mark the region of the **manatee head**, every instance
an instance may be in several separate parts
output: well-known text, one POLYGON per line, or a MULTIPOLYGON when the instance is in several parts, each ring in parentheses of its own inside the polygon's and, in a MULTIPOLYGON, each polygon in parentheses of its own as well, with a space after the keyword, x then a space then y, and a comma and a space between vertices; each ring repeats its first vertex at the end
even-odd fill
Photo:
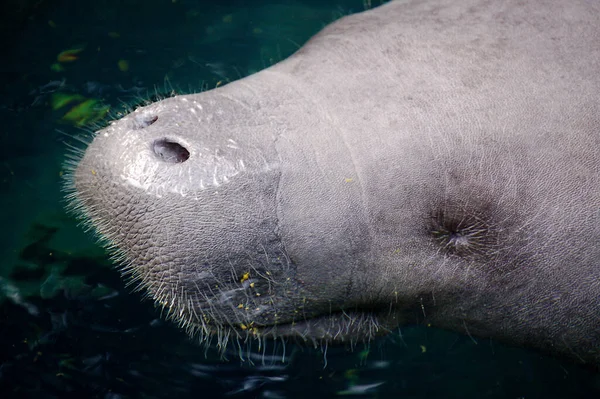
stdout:
POLYGON ((352 170, 345 174, 339 167, 350 169, 352 165, 347 155, 338 155, 335 149, 319 155, 314 142, 303 149, 285 135, 309 139, 308 131, 328 131, 324 123, 310 117, 311 105, 295 93, 281 93, 280 77, 259 74, 211 91, 168 98, 138 109, 98 131, 86 150, 74 164, 69 183, 73 207, 99 235, 115 255, 128 279, 147 294, 175 321, 205 341, 216 336, 221 345, 230 338, 297 337, 315 342, 364 340, 385 332, 395 324, 389 312, 390 298, 381 298, 368 282, 378 275, 362 266, 369 255, 369 235, 363 218, 360 189, 351 183, 352 170))
POLYGON ((437 0, 431 2, 395 0, 373 10, 343 18, 325 28, 291 57, 265 70, 219 88, 201 93, 173 97, 139 108, 99 131, 73 167, 69 184, 73 206, 99 234, 120 260, 125 274, 174 320, 206 342, 215 337, 222 348, 231 339, 292 337, 315 343, 367 341, 402 324, 417 322, 570 356, 580 361, 599 362, 598 293, 599 269, 600 145, 598 130, 598 6, 587 1, 506 4, 497 7, 494 2, 437 0))

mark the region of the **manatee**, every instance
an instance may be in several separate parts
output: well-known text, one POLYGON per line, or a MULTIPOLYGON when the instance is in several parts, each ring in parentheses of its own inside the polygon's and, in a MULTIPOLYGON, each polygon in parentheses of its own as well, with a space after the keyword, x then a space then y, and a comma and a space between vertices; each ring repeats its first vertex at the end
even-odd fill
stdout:
POLYGON ((68 185, 71 205, 113 251, 126 278, 155 301, 165 314, 203 342, 262 342, 269 339, 303 341, 317 345, 364 342, 409 324, 423 324, 536 349, 592 365, 600 364, 600 3, 595 0, 506 0, 400 0, 341 19, 329 25, 288 58, 264 70, 213 90, 164 99, 136 109, 100 130, 73 164, 68 185))

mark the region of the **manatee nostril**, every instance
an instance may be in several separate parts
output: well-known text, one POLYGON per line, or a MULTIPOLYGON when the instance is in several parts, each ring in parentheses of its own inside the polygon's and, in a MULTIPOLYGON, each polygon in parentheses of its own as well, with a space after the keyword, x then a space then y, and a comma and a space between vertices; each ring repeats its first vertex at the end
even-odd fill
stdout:
POLYGON ((151 125, 157 121, 158 117, 159 116, 153 115, 143 114, 141 115, 136 115, 133 119, 133 128, 136 130, 145 128, 151 125))
POLYGON ((165 162, 174 163, 180 163, 185 162, 189 158, 190 154, 188 150, 184 147, 176 142, 170 141, 166 139, 159 139, 154 142, 152 147, 155 154, 165 162))

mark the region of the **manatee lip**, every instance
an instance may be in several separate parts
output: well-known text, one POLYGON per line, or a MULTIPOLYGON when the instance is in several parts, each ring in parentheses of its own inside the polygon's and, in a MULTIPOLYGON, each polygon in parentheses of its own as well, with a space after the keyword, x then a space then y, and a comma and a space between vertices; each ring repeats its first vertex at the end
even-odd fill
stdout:
POLYGON ((180 163, 184 162, 188 160, 190 156, 190 152, 182 145, 174 141, 164 138, 160 138, 162 139, 155 140, 152 145, 152 149, 155 155, 161 160, 167 163, 180 163))
POLYGON ((274 338, 294 338, 306 341, 341 342, 372 339, 377 336, 389 333, 392 327, 389 321, 390 315, 386 315, 387 311, 378 312, 346 311, 339 310, 331 313, 318 315, 308 318, 273 324, 242 323, 238 324, 233 323, 222 327, 229 328, 239 334, 246 333, 250 335, 274 338))

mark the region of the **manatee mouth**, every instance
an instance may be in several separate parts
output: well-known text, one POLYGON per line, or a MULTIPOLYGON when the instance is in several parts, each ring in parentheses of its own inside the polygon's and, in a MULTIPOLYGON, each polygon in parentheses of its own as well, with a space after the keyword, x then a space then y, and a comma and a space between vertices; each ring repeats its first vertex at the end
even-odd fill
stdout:
POLYGON ((398 324, 396 315, 387 311, 362 311, 358 309, 350 311, 337 310, 327 314, 317 315, 288 322, 282 322, 275 324, 261 324, 253 322, 245 323, 212 324, 208 329, 206 325, 192 333, 200 332, 201 340, 208 341, 214 336, 218 336, 220 345, 222 337, 235 338, 245 340, 249 338, 259 339, 264 338, 276 339, 289 338, 301 342, 309 342, 315 344, 332 343, 355 343, 361 341, 368 342, 376 337, 388 334, 393 327, 398 324))
POLYGON ((322 342, 344 342, 369 341, 377 336, 384 335, 391 332, 386 323, 382 323, 378 314, 372 312, 350 311, 337 311, 330 314, 317 316, 309 319, 297 321, 291 323, 259 328, 258 332, 273 338, 283 337, 298 338, 303 341, 322 342))
MULTIPOLYGON (((189 334, 209 343, 216 336, 221 346, 229 338, 245 340, 249 338, 261 339, 266 338, 275 339, 290 338, 300 342, 342 342, 368 341, 378 336, 388 334, 393 327, 399 325, 397 314, 388 303, 366 306, 357 303, 350 305, 341 299, 336 303, 329 301, 316 301, 308 299, 315 296, 303 290, 301 283, 287 273, 280 275, 273 269, 265 269, 242 275, 238 274, 236 278, 226 281, 224 275, 218 276, 205 274, 200 281, 193 282, 186 286, 181 286, 175 291, 183 290, 185 298, 196 298, 188 307, 171 308, 167 305, 174 320, 187 329, 189 334), (270 279, 264 279, 268 274, 270 279)), ((180 299, 175 302, 179 304, 185 302, 180 299)), ((165 305, 162 300, 156 302, 165 305)))

